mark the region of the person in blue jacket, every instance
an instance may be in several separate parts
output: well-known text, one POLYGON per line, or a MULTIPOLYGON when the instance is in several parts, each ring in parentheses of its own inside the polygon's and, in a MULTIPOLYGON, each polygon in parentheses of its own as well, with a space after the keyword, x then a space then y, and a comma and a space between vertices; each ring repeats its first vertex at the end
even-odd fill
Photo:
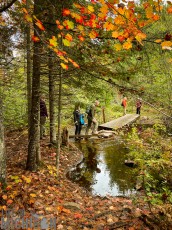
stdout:
POLYGON ((75 140, 81 139, 78 137, 77 136, 81 134, 82 127, 84 124, 84 116, 85 115, 81 114, 80 109, 80 105, 78 104, 76 104, 75 107, 73 114, 74 118, 75 130, 75 137, 76 135, 75 140))

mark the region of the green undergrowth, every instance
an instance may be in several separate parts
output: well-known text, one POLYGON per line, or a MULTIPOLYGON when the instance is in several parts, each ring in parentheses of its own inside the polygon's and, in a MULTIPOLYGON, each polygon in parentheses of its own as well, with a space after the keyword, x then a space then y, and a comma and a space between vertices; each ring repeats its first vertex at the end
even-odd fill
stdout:
POLYGON ((158 212, 156 217, 166 226, 172 221, 172 162, 172 139, 166 135, 166 129, 164 125, 156 124, 151 127, 141 131, 136 127, 132 128, 132 131, 128 134, 127 139, 130 150, 129 156, 130 160, 132 160, 137 164, 138 174, 138 180, 140 185, 137 187, 142 191, 144 191, 144 198, 146 202, 148 202, 150 209, 158 208, 159 212, 158 212))

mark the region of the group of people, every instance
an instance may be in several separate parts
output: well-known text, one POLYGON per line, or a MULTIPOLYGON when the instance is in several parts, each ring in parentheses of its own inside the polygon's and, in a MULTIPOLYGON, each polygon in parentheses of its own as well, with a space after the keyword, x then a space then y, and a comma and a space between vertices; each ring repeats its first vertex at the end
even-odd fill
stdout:
MULTIPOLYGON (((137 114, 141 115, 140 114, 142 103, 142 101, 139 97, 136 102, 136 114, 137 114)), ((126 115, 127 103, 127 97, 124 97, 122 100, 121 106, 122 104, 123 107, 123 111, 124 109, 123 114, 126 115)))
MULTIPOLYGON (((88 135, 90 129, 92 130, 92 134, 97 134, 98 127, 98 123, 97 116, 99 109, 98 110, 100 102, 97 98, 94 103, 86 110, 87 122, 86 130, 85 131, 85 135, 88 135)), ((85 115, 80 111, 80 104, 76 104, 75 107, 73 114, 74 118, 75 130, 76 141, 78 139, 80 139, 79 136, 81 133, 82 128, 85 123, 84 119, 85 115)), ((47 117, 48 119, 48 115, 47 108, 45 102, 45 97, 42 95, 40 98, 40 137, 42 140, 45 135, 45 127, 44 127, 46 120, 47 117)), ((139 98, 138 97, 136 104, 136 114, 140 114, 142 104, 142 100, 139 98)), ((127 97, 124 97, 122 100, 121 104, 123 107, 123 111, 124 115, 126 115, 127 103, 127 97)))
MULTIPOLYGON (((98 126, 98 122, 96 116, 97 112, 97 108, 99 105, 99 100, 95 100, 94 104, 93 104, 86 110, 87 118, 87 126, 85 131, 85 135, 88 135, 90 129, 92 129, 92 134, 96 134, 97 132, 98 126)), ((75 107, 73 114, 74 116, 75 132, 76 140, 80 138, 79 137, 76 137, 81 134, 82 126, 85 124, 84 119, 84 113, 83 115, 80 111, 80 106, 78 103, 75 107)))

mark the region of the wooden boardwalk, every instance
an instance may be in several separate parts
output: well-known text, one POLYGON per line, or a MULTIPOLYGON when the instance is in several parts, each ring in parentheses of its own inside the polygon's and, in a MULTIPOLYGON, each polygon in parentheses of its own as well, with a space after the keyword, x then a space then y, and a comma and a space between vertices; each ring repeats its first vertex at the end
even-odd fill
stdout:
POLYGON ((103 124, 99 125, 98 130, 103 130, 101 129, 108 130, 116 130, 121 128, 132 123, 138 119, 139 117, 139 115, 137 114, 127 114, 123 116, 116 119, 103 124))

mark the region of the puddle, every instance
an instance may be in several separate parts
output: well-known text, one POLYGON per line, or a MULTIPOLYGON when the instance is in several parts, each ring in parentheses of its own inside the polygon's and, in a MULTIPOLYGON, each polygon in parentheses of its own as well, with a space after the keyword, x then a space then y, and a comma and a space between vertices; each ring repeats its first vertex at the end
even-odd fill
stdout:
POLYGON ((94 194, 102 196, 110 195, 115 196, 129 196, 135 192, 134 185, 135 187, 135 180, 136 176, 134 174, 135 170, 125 165, 124 162, 127 158, 127 154, 129 150, 125 146, 123 139, 113 140, 104 140, 100 142, 96 143, 92 142, 80 143, 76 144, 77 146, 84 154, 83 159, 79 164, 71 169, 67 174, 68 178, 69 178, 93 193, 94 194))

